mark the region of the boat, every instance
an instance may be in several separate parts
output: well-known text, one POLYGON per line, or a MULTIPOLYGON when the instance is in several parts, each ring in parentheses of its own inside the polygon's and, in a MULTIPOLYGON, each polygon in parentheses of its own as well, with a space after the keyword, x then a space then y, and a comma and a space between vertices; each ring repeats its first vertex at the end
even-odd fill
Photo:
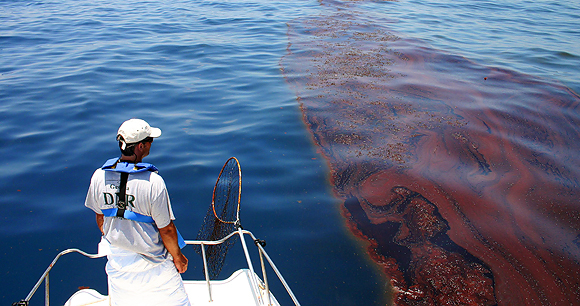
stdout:
MULTIPOLYGON (((281 306, 270 290, 270 285, 267 275, 267 266, 275 274, 292 301, 296 306, 300 305, 294 294, 270 257, 265 250, 265 241, 255 237, 253 233, 242 228, 239 216, 241 192, 241 169, 238 161, 234 156, 227 160, 219 174, 214 190, 211 204, 202 226, 195 240, 184 240, 186 246, 197 246, 196 251, 200 253, 203 264, 205 279, 197 280, 184 280, 184 286, 192 305, 220 306, 225 305, 254 306, 281 306), (240 243, 247 266, 241 267, 225 279, 216 279, 220 272, 224 262, 225 255, 239 236, 240 243), (259 260, 259 265, 251 258, 246 239, 250 239, 257 249, 259 260), (259 266, 261 271, 261 278, 255 271, 255 266, 259 266)), ((72 253, 79 253, 91 259, 104 257, 109 253, 103 248, 99 247, 99 252, 95 254, 90 254, 79 249, 68 249, 61 252, 56 256, 37 282, 25 299, 12 304, 15 306, 28 306, 31 299, 44 281, 45 287, 45 306, 49 306, 50 300, 49 274, 61 256, 72 253)), ((63 305, 68 306, 81 306, 85 305, 102 306, 110 304, 109 297, 89 288, 85 288, 74 292, 63 305)))
MULTIPOLYGON (((184 285, 192 305, 205 305, 212 306, 233 305, 280 306, 279 302, 271 292, 267 275, 266 262, 271 268, 296 306, 300 305, 294 294, 268 254, 264 248, 264 241, 256 238, 250 231, 239 228, 222 239, 213 241, 191 240, 185 240, 186 245, 199 245, 202 251, 202 256, 205 278, 204 280, 184 280, 184 285), (205 255, 205 247, 222 244, 237 237, 241 238, 240 243, 248 267, 238 269, 227 278, 222 280, 210 280, 208 270, 208 261, 205 255), (255 265, 251 258, 246 241, 249 237, 258 250, 260 267, 262 277, 259 277, 254 268, 255 265)), ((106 256, 105 254, 90 254, 75 248, 62 251, 55 257, 26 298, 13 304, 13 306, 28 306, 31 298, 44 281, 45 287, 45 305, 48 306, 50 302, 49 274, 61 256, 72 253, 79 253, 89 258, 100 258, 106 256)), ((94 306, 109 305, 109 297, 89 288, 77 290, 63 305, 67 306, 76 306, 89 305, 94 306)))

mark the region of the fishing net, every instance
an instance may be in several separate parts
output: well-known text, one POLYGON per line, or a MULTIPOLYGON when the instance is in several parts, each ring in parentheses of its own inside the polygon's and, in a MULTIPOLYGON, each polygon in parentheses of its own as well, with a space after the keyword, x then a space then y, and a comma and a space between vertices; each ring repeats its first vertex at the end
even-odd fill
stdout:
MULTIPOLYGON (((214 187, 212 201, 196 239, 196 240, 211 241, 222 239, 240 226, 239 217, 241 190, 241 170, 239 162, 235 157, 231 157, 226 162, 222 168, 214 187)), ((225 260, 226 255, 231 246, 234 244, 235 240, 230 238, 226 242, 216 245, 206 245, 205 248, 208 265, 208 272, 210 279, 215 279, 219 275, 225 260)), ((197 252, 201 254, 201 248, 197 248, 197 252)))

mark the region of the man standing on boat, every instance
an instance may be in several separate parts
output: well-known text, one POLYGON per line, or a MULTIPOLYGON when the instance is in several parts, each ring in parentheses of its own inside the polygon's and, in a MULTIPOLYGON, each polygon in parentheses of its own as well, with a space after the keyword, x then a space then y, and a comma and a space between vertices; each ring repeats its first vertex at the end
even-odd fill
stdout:
POLYGON ((110 305, 190 305, 180 274, 187 270, 188 261, 181 251, 184 243, 173 222, 174 218, 168 193, 163 179, 157 172, 157 168, 151 164, 143 163, 142 159, 149 154, 153 139, 161 136, 161 130, 150 126, 146 121, 139 119, 131 119, 124 122, 119 128, 117 138, 122 153, 121 157, 108 160, 103 166, 94 172, 84 205, 96 213, 96 222, 104 237, 99 245, 99 252, 105 251, 108 255, 106 270, 108 277, 110 305))

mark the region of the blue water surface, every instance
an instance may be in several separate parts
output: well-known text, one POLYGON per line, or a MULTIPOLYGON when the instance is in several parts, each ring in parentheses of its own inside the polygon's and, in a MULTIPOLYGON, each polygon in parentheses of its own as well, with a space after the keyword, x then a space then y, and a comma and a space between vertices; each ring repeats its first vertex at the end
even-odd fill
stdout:
MULTIPOLYGON (((312 142, 294 95, 281 74, 279 60, 287 53, 287 21, 338 9, 335 2, 307 0, 281 1, 271 0, 173 1, 1 0, 0 5, 0 203, 0 303, 5 305, 24 298, 57 252, 73 246, 94 253, 99 237, 92 212, 82 206, 92 172, 107 159, 118 155, 114 136, 120 123, 135 116, 163 129, 163 136, 155 141, 148 161, 157 165, 167 184, 180 231, 189 239, 196 235, 211 200, 212 189, 222 164, 231 156, 237 156, 242 165, 243 181, 241 220, 244 227, 268 242, 267 249, 303 305, 384 305, 386 279, 368 257, 365 243, 353 237, 340 214, 339 204, 328 184, 328 167, 312 142)), ((529 1, 411 1, 346 1, 367 15, 369 22, 390 23, 397 34, 421 39, 439 49, 466 57, 483 65, 496 66, 551 79, 580 92, 580 8, 577 2, 529 1)), ((61 304, 80 286, 90 286, 106 294, 105 260, 89 260, 79 255, 69 255, 61 260, 51 275, 51 302, 61 304)), ((197 253, 187 250, 191 268, 183 278, 199 277, 201 270, 197 253)), ((244 262, 230 255, 223 276, 244 262)), ((276 286, 274 292, 282 303, 290 302, 276 286)), ((42 291, 32 300, 42 304, 42 291)))
MULTIPOLYGON (((168 186, 180 231, 191 240, 195 237, 211 200, 213 187, 222 165, 231 156, 236 156, 242 164, 243 180, 241 219, 243 226, 268 242, 268 250, 302 304, 324 304, 329 300, 353 306, 363 301, 372 304, 380 295, 384 282, 366 257, 364 248, 358 245, 345 228, 327 182, 327 167, 313 146, 297 105, 280 72, 279 60, 286 52, 287 42, 285 21, 318 8, 317 2, 255 1, 4 1, 0 2, 0 114, 2 122, 0 126, 0 169, 2 173, 0 207, 2 241, 0 304, 9 304, 24 297, 59 250, 74 247, 95 253, 99 236, 93 213, 83 206, 91 173, 107 159, 118 155, 115 138, 119 123, 133 117, 143 118, 163 130, 163 136, 155 141, 148 161, 157 165, 168 186)), ((106 294, 105 260, 89 260, 79 255, 69 255, 60 260, 51 276, 51 302, 61 304, 80 286, 89 286, 106 294)), ((192 263, 184 278, 201 277, 200 257, 192 250, 185 250, 192 263)), ((222 276, 245 263, 232 253, 222 276)), ((43 293, 39 291, 32 302, 42 303, 43 293)), ((275 291, 279 300, 288 302, 282 291, 275 291)))
POLYGON ((464 57, 485 66, 498 67, 536 76, 561 83, 571 88, 576 92, 580 92, 580 81, 577 67, 580 67, 580 1, 522 0, 510 0, 506 1, 486 0, 481 1, 467 0, 408 0, 385 3, 380 1, 369 1, 360 6, 369 18, 393 25, 393 29, 406 36, 420 39, 441 50, 464 57))

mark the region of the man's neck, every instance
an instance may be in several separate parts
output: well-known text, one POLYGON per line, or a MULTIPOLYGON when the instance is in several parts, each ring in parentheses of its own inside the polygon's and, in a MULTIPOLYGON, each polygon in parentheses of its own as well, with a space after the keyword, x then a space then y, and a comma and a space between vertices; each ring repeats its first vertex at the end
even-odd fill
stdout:
POLYGON ((122 155, 120 159, 121 162, 138 163, 139 163, 143 160, 142 159, 135 155, 132 156, 128 156, 122 155))

